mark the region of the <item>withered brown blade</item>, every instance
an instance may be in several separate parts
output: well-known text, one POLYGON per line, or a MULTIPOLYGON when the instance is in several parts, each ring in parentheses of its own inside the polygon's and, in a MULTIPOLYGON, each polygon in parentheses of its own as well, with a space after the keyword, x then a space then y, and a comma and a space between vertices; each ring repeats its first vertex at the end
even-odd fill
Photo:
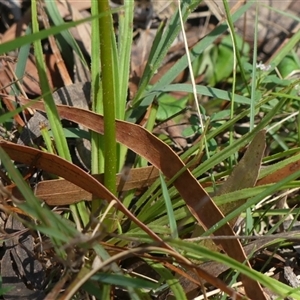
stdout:
MULTIPOLYGON (((46 180, 38 183, 35 193, 38 198, 44 201, 49 205, 53 206, 60 205, 66 205, 76 203, 83 200, 92 201, 92 194, 76 185, 66 180, 62 179, 58 179, 56 180, 46 180)), ((122 187, 122 191, 126 191, 134 189, 139 189, 151 185, 158 177, 159 172, 155 167, 150 166, 142 168, 131 169, 129 174, 128 179, 122 187)), ((13 195, 19 199, 23 199, 21 194, 15 186, 12 190, 13 195)), ((91 175, 103 184, 104 181, 104 174, 91 175)), ((117 184, 119 185, 122 175, 118 173, 117 178, 117 184)))

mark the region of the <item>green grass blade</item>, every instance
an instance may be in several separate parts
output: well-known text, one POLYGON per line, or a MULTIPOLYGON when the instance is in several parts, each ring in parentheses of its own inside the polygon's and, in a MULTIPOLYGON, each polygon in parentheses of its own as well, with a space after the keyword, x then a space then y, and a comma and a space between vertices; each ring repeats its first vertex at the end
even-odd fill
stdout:
MULTIPOLYGON (((71 157, 69 151, 66 139, 64 136, 62 125, 57 110, 54 100, 51 93, 49 93, 50 89, 46 71, 46 67, 43 55, 42 47, 40 39, 39 40, 34 41, 34 47, 36 60, 36 64, 38 72, 42 94, 44 94, 44 99, 45 107, 47 115, 57 148, 59 155, 71 162, 71 157)), ((32 0, 32 22, 33 32, 38 32, 39 30, 37 7, 37 3, 36 0, 32 0)))
MULTIPOLYGON (((91 91, 92 111, 97 112, 95 113, 103 114, 103 107, 101 85, 100 79, 101 63, 99 50, 100 44, 99 19, 92 20, 91 47, 91 91)), ((103 147, 99 146, 104 144, 103 137, 97 133, 92 131, 91 134, 91 154, 92 158, 91 169, 92 174, 99 174, 104 172, 104 156, 103 147)), ((98 5, 98 1, 91 1, 91 11, 92 15, 97 15, 99 12, 98 5)), ((100 202, 96 200, 92 204, 92 211, 94 212, 99 208, 100 202)))
POLYGON ((254 127, 255 115, 255 105, 257 100, 256 97, 256 91, 257 85, 256 87, 257 80, 256 82, 257 56, 257 51, 258 31, 258 13, 259 7, 257 2, 256 5, 256 15, 255 19, 254 38, 253 52, 252 69, 252 74, 251 91, 251 95, 250 114, 250 126, 249 130, 252 131, 254 127))
POLYGON ((118 65, 119 73, 119 80, 120 92, 118 96, 118 100, 119 104, 116 108, 116 117, 119 119, 124 120, 125 114, 125 109, 127 98, 127 94, 129 78, 130 63, 132 42, 133 40, 133 26, 134 4, 134 0, 124 0, 124 14, 123 12, 119 14, 119 30, 118 49, 119 61, 118 65))
MULTIPOLYGON (((117 84, 118 89, 115 91, 117 92, 116 117, 117 119, 124 120, 125 116, 125 112, 127 100, 128 86, 130 70, 131 51, 133 40, 133 28, 134 6, 135 0, 124 0, 123 11, 119 12, 118 43, 118 57, 114 60, 119 62, 115 66, 115 73, 117 76, 118 83, 117 84)), ((127 151, 127 148, 122 145, 117 144, 117 152, 118 164, 117 168, 119 172, 124 164, 127 151)))
MULTIPOLYGON (((99 244, 97 246, 96 244, 93 248, 97 254, 103 261, 109 259, 110 257, 109 253, 99 244)), ((123 274, 122 270, 116 263, 112 263, 111 266, 112 271, 116 274, 121 275, 123 274)), ((135 291, 132 287, 128 287, 128 290, 129 292, 132 296, 132 298, 136 299, 140 299, 139 298, 135 291)))
POLYGON ((168 189, 163 176, 161 172, 160 174, 160 179, 163 196, 165 203, 165 204, 167 211, 171 233, 171 237, 174 238, 178 238, 178 230, 175 217, 174 216, 173 205, 169 194, 168 189))
POLYGON ((152 262, 151 265, 154 270, 163 278, 165 279, 176 300, 185 300, 187 299, 186 294, 182 286, 179 282, 178 278, 177 278, 166 268, 161 264, 155 263, 152 262))
MULTIPOLYGON (((30 51, 30 44, 26 44, 28 45, 23 45, 20 49, 18 54, 18 58, 16 67, 15 72, 16 77, 19 79, 20 84, 22 84, 23 80, 23 77, 25 73, 26 64, 28 60, 28 58, 30 51)), ((19 88, 17 84, 14 83, 13 85, 15 89, 14 90, 12 89, 10 93, 11 95, 13 94, 17 96, 20 94, 19 88)), ((29 25, 26 30, 25 35, 30 35, 31 33, 31 29, 29 25)))
POLYGON ((123 275, 114 274, 102 273, 98 273, 92 277, 92 280, 98 281, 102 283, 105 283, 111 285, 115 285, 124 287, 129 288, 127 287, 142 289, 155 289, 159 286, 157 284, 143 279, 137 278, 131 278, 127 276, 123 275))
POLYGON ((281 49, 276 54, 273 59, 270 63, 271 64, 271 68, 263 73, 262 79, 269 75, 279 64, 297 45, 299 43, 300 37, 300 30, 299 30, 293 34, 292 35, 287 41, 281 49))
MULTIPOLYGON (((45 1, 46 8, 49 15, 54 24, 58 26, 62 24, 64 24, 64 20, 63 20, 57 7, 57 3, 54 1, 45 1)), ((80 48, 74 38, 70 33, 70 32, 66 30, 67 31, 61 31, 60 33, 70 46, 76 53, 79 57, 84 65, 88 67, 88 65, 80 48)))
POLYGON ((158 28, 154 39, 152 45, 147 62, 145 69, 139 83, 139 87, 137 92, 134 98, 131 102, 131 106, 135 106, 136 107, 139 105, 141 96, 145 90, 150 81, 150 80, 155 72, 155 66, 154 68, 155 61, 155 57, 156 59, 158 55, 156 52, 159 46, 160 41, 162 40, 163 32, 165 28, 165 24, 164 22, 160 24, 159 28, 158 28))
POLYGON ((12 111, 8 112, 3 115, 0 116, 0 123, 4 123, 8 121, 15 116, 25 109, 29 107, 36 101, 38 101, 39 100, 35 100, 23 106, 21 106, 12 111))
POLYGON ((99 15, 95 15, 95 16, 90 17, 82 19, 83 20, 69 22, 58 26, 54 26, 48 29, 43 30, 35 32, 29 35, 25 35, 21 37, 19 37, 11 41, 1 44, 0 45, 0 55, 14 50, 23 46, 27 44, 30 44, 37 40, 41 40, 46 38, 51 35, 55 35, 60 33, 63 31, 81 24, 85 22, 91 21, 100 17, 99 15))
MULTIPOLYGON (((200 85, 196 85, 196 88, 197 94, 222 99, 230 102, 233 96, 232 92, 227 91, 216 88, 200 85)), ((165 87, 149 92, 149 95, 158 94, 156 93, 170 92, 172 91, 177 92, 184 92, 191 93, 192 91, 192 86, 189 84, 169 84, 171 85, 166 85, 165 87)), ((236 94, 234 94, 235 102, 237 103, 250 105, 252 100, 247 97, 236 94)))
MULTIPOLYGON (((222 205, 236 201, 249 198, 254 197, 261 193, 265 190, 271 185, 269 184, 265 185, 259 186, 256 187, 243 189, 228 193, 218 196, 213 197, 214 201, 218 206, 222 205)), ((281 187, 279 187, 279 190, 290 188, 292 186, 289 184, 281 187)))
POLYGON ((234 33, 235 31, 234 26, 234 22, 230 12, 230 9, 228 4, 228 0, 223 0, 223 3, 227 20, 230 30, 230 31, 232 34, 233 42, 233 46, 236 50, 235 52, 237 61, 240 69, 242 79, 249 94, 250 94, 250 91, 244 68, 243 67, 241 59, 241 55, 237 48, 237 41, 236 36, 234 33))

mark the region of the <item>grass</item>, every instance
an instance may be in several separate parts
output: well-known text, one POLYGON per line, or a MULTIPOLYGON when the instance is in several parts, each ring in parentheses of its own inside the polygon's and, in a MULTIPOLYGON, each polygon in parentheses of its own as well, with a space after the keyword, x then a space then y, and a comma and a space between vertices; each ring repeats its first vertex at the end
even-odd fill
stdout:
MULTIPOLYGON (((1 126, 10 132, 13 117, 29 107, 47 111, 54 142, 47 140, 48 148, 56 150, 47 154, 45 149, 28 148, 0 141, 0 155, 3 173, 10 181, 0 187, 1 191, 11 202, 4 203, 7 212, 14 214, 14 205, 27 217, 23 224, 51 241, 52 254, 42 251, 45 259, 60 258, 58 266, 51 265, 50 269, 63 271, 57 280, 47 285, 46 292, 54 298, 71 299, 94 296, 98 299, 109 299, 113 293, 133 299, 148 299, 169 290, 176 299, 188 299, 187 291, 181 280, 191 275, 200 287, 202 278, 228 295, 241 300, 242 295, 231 287, 236 279, 242 280, 247 298, 264 299, 260 286, 267 287, 281 299, 289 295, 295 299, 300 299, 299 291, 260 272, 259 268, 252 269, 246 258, 241 245, 228 223, 239 216, 245 217, 245 234, 250 236, 259 229, 264 219, 279 216, 289 216, 298 217, 299 209, 294 203, 288 208, 277 208, 266 202, 282 191, 294 191, 298 200, 299 176, 299 108, 298 81, 290 75, 300 67, 294 48, 299 41, 299 32, 294 33, 280 49, 271 56, 270 67, 257 63, 256 41, 253 50, 234 29, 234 24, 254 4, 249 2, 232 14, 224 0, 226 18, 187 52, 179 59, 155 83, 151 81, 160 69, 184 23, 201 1, 182 1, 180 9, 158 27, 145 67, 132 99, 128 103, 128 86, 130 78, 130 60, 134 27, 134 1, 128 0, 123 7, 111 10, 108 1, 92 1, 92 17, 66 23, 59 15, 54 2, 48 2, 46 11, 52 26, 48 29, 41 29, 38 20, 38 2, 31 2, 32 26, 24 36, 0 45, 0 55, 4 56, 10 51, 19 49, 16 73, 21 85, 25 70, 23 66, 29 55, 29 45, 33 45, 44 107, 39 102, 26 100, 26 96, 16 84, 18 99, 24 106, 8 112, 4 106, 10 97, 1 92, 3 113, 0 117, 1 126), (61 107, 54 102, 46 73, 47 69, 43 56, 42 41, 53 35, 63 57, 66 51, 74 50, 91 73, 91 112, 73 108, 61 107), (61 208, 68 208, 66 212, 57 215, 52 204, 42 205, 10 158, 31 167, 35 167, 74 183, 92 194, 93 201, 81 201, 75 204, 65 195, 57 194, 61 208), (104 173, 104 179, 100 182, 73 164, 60 116, 78 123, 91 130, 91 174, 104 173), (235 186, 223 194, 214 195, 238 167, 246 148, 263 129, 266 133, 267 151, 262 161, 251 160, 246 163, 246 168, 257 168, 258 178, 252 178, 256 183, 243 186, 237 182, 246 178, 245 174, 238 173, 235 186), (146 189, 117 190, 117 174, 121 173, 121 185, 132 179, 125 163, 128 148, 137 154, 131 168, 146 167, 149 163, 160 171, 156 181, 146 189), (197 107, 189 119, 189 126, 180 133, 183 138, 198 137, 192 140, 192 145, 177 154, 173 151, 175 142, 161 130, 158 139, 150 133, 159 122, 169 118, 178 124, 187 116, 180 112, 193 105, 197 107), (92 40, 90 57, 85 56, 69 30, 85 22, 91 22, 92 40), (218 274, 210 274, 200 263, 209 260, 223 264, 234 271, 230 285, 217 279, 218 274), (10 194, 9 183, 16 185, 26 201, 20 201, 10 194), (128 258, 143 262, 143 270, 134 272, 128 258), (175 79, 186 69, 190 70, 186 81, 177 83, 175 79), (216 207, 230 205, 229 213, 223 216, 216 207), (195 83, 200 74, 204 76, 204 83, 195 83), (115 28, 112 13, 120 17, 115 28), (179 92, 183 95, 179 100, 173 95, 179 92), (66 280, 63 291, 59 281, 66 280), (144 120, 146 129, 138 126, 144 120), (224 249, 227 255, 220 253, 220 248, 224 249)), ((283 242, 292 243, 296 233, 277 235, 273 242, 280 248, 283 242)), ((258 37, 257 29, 259 18, 255 18, 255 42, 258 37)), ((266 238, 272 234, 273 228, 267 227, 266 238)), ((289 195, 286 202, 293 201, 289 195)), ((271 242, 267 239, 264 248, 271 242)), ((249 243, 245 236, 243 242, 249 243)), ((139 181, 132 182, 137 186, 139 181)))

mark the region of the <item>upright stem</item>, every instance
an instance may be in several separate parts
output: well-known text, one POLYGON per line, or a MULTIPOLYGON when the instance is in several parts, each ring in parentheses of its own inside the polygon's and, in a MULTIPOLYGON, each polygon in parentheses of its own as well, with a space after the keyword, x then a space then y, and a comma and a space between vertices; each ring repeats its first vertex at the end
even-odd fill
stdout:
POLYGON ((104 171, 105 176, 104 181, 105 186, 116 195, 116 168, 117 164, 116 149, 116 137, 115 114, 115 88, 113 50, 113 43, 114 35, 112 17, 110 13, 107 13, 110 11, 109 0, 98 0, 99 13, 105 13, 99 19, 100 45, 101 68, 102 80, 102 91, 104 122, 104 156, 105 160, 104 171))

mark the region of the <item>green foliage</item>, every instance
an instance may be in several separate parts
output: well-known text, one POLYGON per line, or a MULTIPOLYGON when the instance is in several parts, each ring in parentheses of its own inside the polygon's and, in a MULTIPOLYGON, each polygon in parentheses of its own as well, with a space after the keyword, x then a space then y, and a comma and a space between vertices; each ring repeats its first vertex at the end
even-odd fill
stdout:
POLYGON ((162 94, 157 100, 159 105, 157 113, 156 118, 159 121, 163 121, 183 111, 186 106, 188 99, 187 97, 178 100, 168 94, 162 94))
MULTIPOLYGON (((218 83, 223 82, 229 78, 232 73, 232 68, 234 61, 234 54, 232 41, 229 35, 223 37, 220 43, 214 47, 208 47, 208 49, 194 61, 194 64, 198 66, 198 71, 195 70, 195 76, 205 73, 205 80, 210 86, 214 86, 218 83)), ((242 52, 242 63, 248 62, 248 57, 250 49, 249 45, 243 41, 241 37, 237 35, 237 51, 242 52)))
MULTIPOLYGON (((193 169, 193 174, 201 182, 212 183, 205 191, 213 194, 219 186, 218 180, 232 173, 232 164, 246 145, 250 143, 256 133, 263 129, 268 129, 269 156, 264 159, 270 165, 261 171, 260 176, 265 176, 299 159, 299 155, 291 156, 300 149, 289 150, 299 146, 300 137, 299 122, 294 115, 281 124, 282 116, 287 117, 299 110, 298 82, 290 78, 299 67, 299 62, 293 49, 300 39, 300 32, 295 33, 275 56, 269 69, 258 69, 254 58, 250 64, 250 46, 231 29, 232 36, 224 35, 234 22, 244 14, 253 3, 248 2, 233 14, 228 22, 223 22, 193 47, 190 52, 194 72, 191 76, 205 75, 204 83, 196 85, 196 91, 199 97, 209 96, 209 101, 202 101, 201 105, 207 116, 205 131, 201 131, 198 117, 190 118, 192 125, 181 133, 186 137, 198 134, 204 134, 208 147, 201 161, 193 169), (240 54, 235 70, 235 53, 240 54), (274 72, 277 66, 280 74, 274 72)), ((59 35, 80 57, 83 62, 87 65, 79 47, 68 29, 88 21, 92 22, 92 46, 91 63, 92 85, 92 108, 94 112, 104 114, 105 126, 104 137, 92 132, 92 173, 105 172, 105 185, 116 195, 116 173, 120 171, 125 161, 127 149, 115 143, 115 118, 136 122, 152 106, 147 128, 152 129, 156 123, 171 118, 185 109, 190 103, 190 96, 184 96, 178 100, 170 92, 193 93, 192 85, 185 83, 173 84, 173 80, 187 67, 187 54, 178 60, 156 83, 150 85, 151 80, 163 62, 173 42, 180 32, 180 16, 176 12, 167 23, 162 23, 158 29, 150 51, 149 57, 135 96, 130 105, 126 106, 131 54, 134 2, 129 0, 119 16, 118 39, 116 39, 108 1, 92 1, 92 17, 79 21, 65 23, 59 16, 56 5, 51 1, 46 1, 48 14, 54 25, 48 30, 39 30, 37 19, 36 2, 32 1, 33 32, 9 42, 0 45, 0 54, 20 48, 19 61, 16 72, 21 79, 24 73, 24 62, 27 58, 30 44, 34 44, 42 90, 53 135, 59 156, 71 160, 65 137, 83 137, 83 131, 62 129, 45 74, 46 67, 42 55, 41 40, 51 35, 59 35)), ((164 265, 148 257, 144 260, 162 279, 156 283, 124 274, 116 262, 122 260, 111 249, 130 246, 135 243, 153 243, 152 239, 121 213, 108 213, 100 229, 97 243, 86 233, 82 233, 82 225, 88 225, 90 211, 103 215, 108 207, 103 200, 94 201, 91 207, 85 206, 72 207, 73 219, 77 226, 41 205, 2 149, 0 148, 1 161, 10 177, 19 188, 26 200, 17 206, 39 222, 36 226, 29 222, 25 224, 49 237, 58 256, 65 262, 69 253, 65 250, 79 240, 78 249, 84 251, 88 248, 93 254, 88 257, 95 263, 95 257, 100 257, 103 263, 111 261, 111 268, 108 272, 104 267, 95 268, 93 262, 85 262, 73 281, 69 293, 73 295, 81 287, 93 295, 109 296, 110 285, 126 287, 132 299, 141 299, 146 296, 145 289, 152 294, 167 287, 171 289, 176 299, 185 299, 184 290, 175 275, 164 265), (100 240, 105 242, 108 249, 101 245, 100 240)), ((197 260, 210 259, 226 264, 233 269, 257 280, 282 296, 294 292, 293 297, 299 300, 299 295, 289 287, 248 268, 225 256, 193 243, 182 242, 185 236, 190 236, 195 229, 195 221, 182 198, 168 180, 161 175, 151 187, 136 198, 134 191, 122 195, 124 203, 136 217, 188 258, 197 260)), ((235 217, 248 214, 248 223, 255 222, 262 216, 289 214, 289 210, 260 209, 256 211, 254 207, 262 199, 284 189, 299 187, 299 170, 276 183, 234 191, 213 198, 218 205, 237 202, 242 199, 249 199, 246 203, 238 207, 203 235, 208 235, 235 217)), ((180 156, 186 162, 202 153, 203 140, 199 140, 180 156)), ((201 1, 182 1, 181 7, 184 22, 190 13, 201 1)), ((21 107, 0 116, 0 123, 8 122, 25 107, 21 107)), ((51 148, 50 138, 47 147, 51 148)), ((292 214, 300 213, 297 209, 292 214)))

